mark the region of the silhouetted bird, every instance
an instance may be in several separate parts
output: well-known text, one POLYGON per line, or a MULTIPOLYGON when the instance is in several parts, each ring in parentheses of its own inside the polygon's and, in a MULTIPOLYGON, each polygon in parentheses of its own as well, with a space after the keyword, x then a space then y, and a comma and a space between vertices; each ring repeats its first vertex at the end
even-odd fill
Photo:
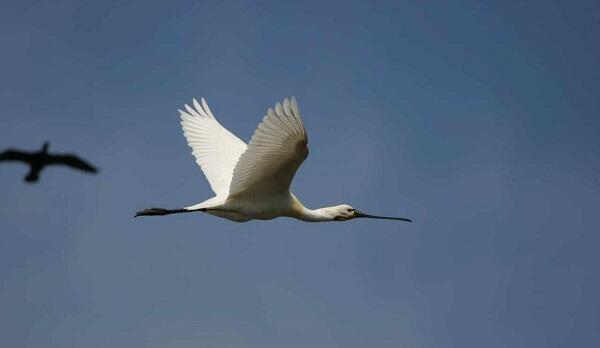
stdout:
POLYGON ((48 165, 66 165, 72 168, 91 173, 96 173, 98 170, 90 164, 75 155, 69 154, 48 154, 49 143, 45 142, 41 150, 37 152, 29 152, 11 149, 6 150, 0 154, 0 161, 20 161, 30 165, 30 171, 23 180, 27 182, 38 182, 40 172, 48 165))

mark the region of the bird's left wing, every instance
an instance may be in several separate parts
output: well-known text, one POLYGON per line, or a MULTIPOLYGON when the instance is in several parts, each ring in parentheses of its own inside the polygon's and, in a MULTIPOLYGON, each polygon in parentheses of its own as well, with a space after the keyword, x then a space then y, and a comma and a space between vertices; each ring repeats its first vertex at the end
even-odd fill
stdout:
POLYGON ((240 156, 246 150, 247 145, 237 137, 221 125, 215 118, 203 97, 200 103, 194 99, 192 107, 185 105, 186 111, 179 110, 181 117, 181 123, 184 135, 188 144, 191 148, 197 163, 201 168, 215 194, 220 197, 227 197, 234 168, 240 156))
POLYGON ((253 135, 247 149, 241 156, 233 172, 233 177, 229 191, 229 197, 250 197, 254 198, 287 192, 297 170, 309 153, 307 145, 308 139, 295 98, 290 99, 286 98, 282 104, 277 103, 274 110, 270 108, 253 135))
POLYGON ((64 155, 48 155, 46 158, 47 163, 50 164, 66 165, 73 168, 81 170, 87 172, 96 173, 98 170, 91 164, 75 155, 66 154, 64 155))

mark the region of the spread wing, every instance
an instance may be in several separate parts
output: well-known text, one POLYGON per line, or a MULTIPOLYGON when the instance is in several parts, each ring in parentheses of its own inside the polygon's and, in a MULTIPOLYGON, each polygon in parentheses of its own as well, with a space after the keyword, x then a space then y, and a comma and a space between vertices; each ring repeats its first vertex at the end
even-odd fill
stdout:
POLYGON ((75 155, 66 154, 64 155, 50 155, 46 156, 45 161, 48 164, 54 164, 65 165, 75 169, 78 169, 86 172, 95 173, 99 171, 92 165, 86 161, 75 155))
POLYGON ((1 153, 0 154, 0 161, 20 161, 29 163, 31 156, 31 154, 26 152, 20 151, 18 150, 8 149, 1 153))
POLYGON ((295 98, 292 97, 291 102, 287 97, 282 104, 277 103, 274 110, 270 108, 253 135, 247 149, 241 156, 233 172, 233 177, 229 191, 229 197, 257 197, 288 192, 293 178, 297 170, 309 153, 307 145, 308 139, 295 98))
POLYGON ((222 126, 215 118, 203 97, 200 104, 195 98, 193 101, 193 107, 185 105, 186 111, 179 110, 181 117, 181 123, 184 135, 188 144, 191 148, 197 163, 201 168, 211 187, 217 196, 222 196, 227 197, 234 168, 240 156, 246 150, 247 145, 237 137, 222 126))

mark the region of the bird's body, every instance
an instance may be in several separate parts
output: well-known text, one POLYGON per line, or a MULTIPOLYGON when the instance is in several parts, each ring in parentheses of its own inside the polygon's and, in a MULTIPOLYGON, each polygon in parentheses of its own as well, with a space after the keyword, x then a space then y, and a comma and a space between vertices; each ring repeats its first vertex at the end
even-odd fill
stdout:
POLYGON ((195 209, 202 209, 207 213, 234 221, 243 222, 253 219, 262 220, 268 220, 283 216, 291 216, 294 212, 295 204, 292 194, 286 195, 274 195, 266 197, 260 197, 259 199, 250 201, 243 199, 238 199, 234 198, 222 200, 211 199, 191 208, 195 209))
POLYGON ((22 162, 29 165, 30 169, 28 173, 24 178, 24 181, 31 183, 38 181, 40 173, 46 166, 53 165, 65 165, 78 170, 90 173, 96 173, 97 169, 86 161, 72 154, 49 154, 48 149, 49 145, 46 141, 40 151, 32 152, 10 149, 0 153, 0 161, 13 161, 22 162))
POLYGON ((253 220, 268 220, 280 217, 290 217, 309 222, 330 221, 344 221, 354 218, 363 217, 409 221, 409 219, 374 216, 362 213, 347 205, 342 205, 311 210, 305 207, 290 190, 291 182, 297 170, 308 155, 308 139, 295 98, 287 99, 282 104, 277 103, 274 109, 269 109, 253 136, 250 142, 246 144, 222 126, 215 118, 204 99, 200 103, 193 99, 193 107, 185 105, 186 111, 179 110, 184 134, 195 158, 208 180, 216 196, 201 203, 180 209, 149 208, 138 212, 136 216, 163 215, 199 211, 238 222, 253 220))

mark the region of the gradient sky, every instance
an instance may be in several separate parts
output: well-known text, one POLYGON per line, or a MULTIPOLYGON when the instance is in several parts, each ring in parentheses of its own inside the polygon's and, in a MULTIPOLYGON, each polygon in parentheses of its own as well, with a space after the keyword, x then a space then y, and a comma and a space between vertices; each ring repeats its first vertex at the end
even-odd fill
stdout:
POLYGON ((38 186, 23 183, 26 167, 16 164, 0 164, 0 347, 577 347, 598 345, 600 337, 599 221, 600 193, 600 45, 600 6, 597 1, 520 1, 392 2, 108 1, 20 1, 3 1, 0 6, 0 150, 9 147, 35 150, 49 139, 52 152, 77 152, 102 169, 101 175, 93 176, 56 168, 45 170, 38 186), (346 203, 369 212, 412 217, 415 224, 380 221, 310 224, 288 219, 235 223, 200 214, 133 219, 134 211, 151 206, 180 207, 211 198, 210 188, 193 159, 180 130, 177 108, 203 95, 221 123, 247 142, 267 108, 290 94, 298 97, 312 152, 297 174, 292 190, 310 207, 346 203))

